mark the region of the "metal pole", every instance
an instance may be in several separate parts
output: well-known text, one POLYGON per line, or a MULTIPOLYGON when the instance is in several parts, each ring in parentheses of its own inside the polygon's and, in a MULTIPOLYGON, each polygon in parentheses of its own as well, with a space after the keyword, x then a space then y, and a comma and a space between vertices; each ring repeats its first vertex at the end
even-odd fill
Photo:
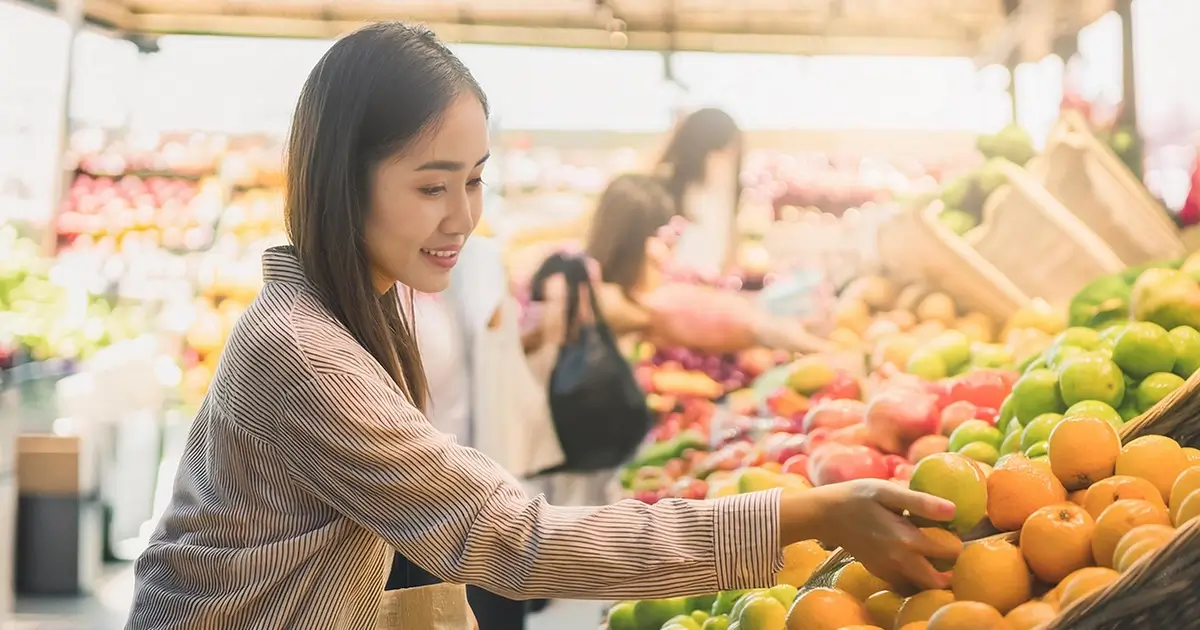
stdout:
POLYGON ((1144 141, 1138 125, 1137 102, 1137 71, 1134 47, 1134 28, 1132 8, 1133 0, 1117 0, 1116 11, 1121 19, 1122 29, 1122 49, 1123 93, 1121 115, 1117 125, 1130 133, 1134 140, 1128 154, 1127 163, 1140 180, 1143 176, 1144 166, 1144 141))

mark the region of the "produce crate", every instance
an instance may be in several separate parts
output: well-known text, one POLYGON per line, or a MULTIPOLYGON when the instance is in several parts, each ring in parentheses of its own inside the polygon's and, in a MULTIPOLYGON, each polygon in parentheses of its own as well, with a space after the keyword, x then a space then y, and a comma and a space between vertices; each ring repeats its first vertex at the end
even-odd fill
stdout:
MULTIPOLYGON (((1200 519, 1194 519, 1178 529, 1172 540, 1163 548, 1140 561, 1109 586, 1081 599, 1062 612, 1044 630, 1127 630, 1135 628, 1194 628, 1200 604, 1200 546, 1200 519)), ((1170 437, 1185 446, 1200 446, 1200 372, 1196 372, 1182 386, 1147 412, 1125 424, 1120 431, 1123 444, 1143 435, 1162 435, 1170 437)), ((839 547, 814 573, 803 589, 831 586, 837 571, 854 559, 839 547)), ((995 534, 1015 543, 1019 541, 1019 532, 995 534)))
POLYGON ((1005 321, 1030 300, 1029 296, 971 246, 936 220, 943 207, 941 201, 936 201, 926 210, 910 209, 897 214, 880 232, 879 255, 890 275, 902 281, 921 281, 934 285, 954 298, 956 303, 969 310, 982 312, 997 321, 1005 321))
POLYGON ((1137 266, 1158 260, 1178 258, 1186 254, 1186 248, 1179 231, 1158 202, 1110 148, 1096 138, 1085 119, 1077 112, 1067 112, 1062 118, 1051 134, 1045 151, 1027 166, 1029 174, 1108 245, 1127 266, 1137 266))
MULTIPOLYGON (((1098 277, 1123 271, 1127 267, 1107 244, 1041 186, 1024 170, 1012 163, 1001 161, 996 166, 1006 182, 989 196, 984 208, 982 223, 959 240, 1012 282, 1027 298, 1041 298, 1056 306, 1067 304, 1078 291, 1098 277)), ((957 237, 937 220, 943 206, 935 201, 920 215, 942 238, 952 239, 957 237)))

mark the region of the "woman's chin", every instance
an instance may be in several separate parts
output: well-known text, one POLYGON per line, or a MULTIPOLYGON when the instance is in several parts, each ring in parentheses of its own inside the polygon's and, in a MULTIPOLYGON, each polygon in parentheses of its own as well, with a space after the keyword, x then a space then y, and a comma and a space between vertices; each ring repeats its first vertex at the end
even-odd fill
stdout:
POLYGON ((401 284, 419 293, 432 294, 439 293, 447 289, 450 283, 450 272, 445 273, 427 274, 422 274, 407 281, 401 279, 401 284))

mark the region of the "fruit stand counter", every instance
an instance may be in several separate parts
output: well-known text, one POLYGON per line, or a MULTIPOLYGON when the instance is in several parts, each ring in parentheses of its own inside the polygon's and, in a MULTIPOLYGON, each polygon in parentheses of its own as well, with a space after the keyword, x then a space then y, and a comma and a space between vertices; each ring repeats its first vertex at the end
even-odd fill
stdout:
MULTIPOLYGON (((783 368, 742 370, 756 382, 746 389, 712 388, 724 395, 720 405, 696 395, 674 397, 664 390, 650 396, 667 411, 653 443, 621 476, 629 494, 644 501, 721 496, 778 487, 803 488, 861 478, 885 479, 952 500, 958 509, 950 523, 920 523, 924 535, 961 548, 949 589, 915 593, 883 582, 845 552, 808 541, 788 546, 776 587, 687 598, 619 603, 609 612, 608 630, 797 630, 853 627, 892 630, 971 628, 1184 628, 1194 620, 1200 579, 1200 336, 1186 303, 1200 299, 1200 287, 1188 272, 1200 266, 1200 260, 1160 264, 1099 280, 1126 308, 1074 306, 1069 329, 1066 316, 1033 304, 1004 324, 1001 343, 955 321, 937 326, 898 320, 890 305, 848 306, 845 301, 864 298, 843 293, 838 337, 862 345, 870 357, 870 374, 858 379, 816 355, 785 362, 783 368)), ((662 360, 642 366, 643 374, 682 368, 662 360)), ((1100 289, 1089 288, 1075 299, 1095 306, 1100 289)), ((743 357, 743 367, 762 368, 743 357)))

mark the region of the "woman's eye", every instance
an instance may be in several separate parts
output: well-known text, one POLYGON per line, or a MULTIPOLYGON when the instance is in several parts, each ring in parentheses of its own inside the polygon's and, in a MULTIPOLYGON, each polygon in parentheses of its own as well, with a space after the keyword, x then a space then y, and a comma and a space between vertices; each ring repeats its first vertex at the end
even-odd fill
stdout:
POLYGON ((486 181, 485 183, 481 177, 479 178, 475 178, 468 180, 467 184, 468 188, 477 188, 486 185, 486 181))
POLYGON ((427 196, 435 197, 446 191, 446 186, 437 186, 421 188, 420 191, 427 196))

